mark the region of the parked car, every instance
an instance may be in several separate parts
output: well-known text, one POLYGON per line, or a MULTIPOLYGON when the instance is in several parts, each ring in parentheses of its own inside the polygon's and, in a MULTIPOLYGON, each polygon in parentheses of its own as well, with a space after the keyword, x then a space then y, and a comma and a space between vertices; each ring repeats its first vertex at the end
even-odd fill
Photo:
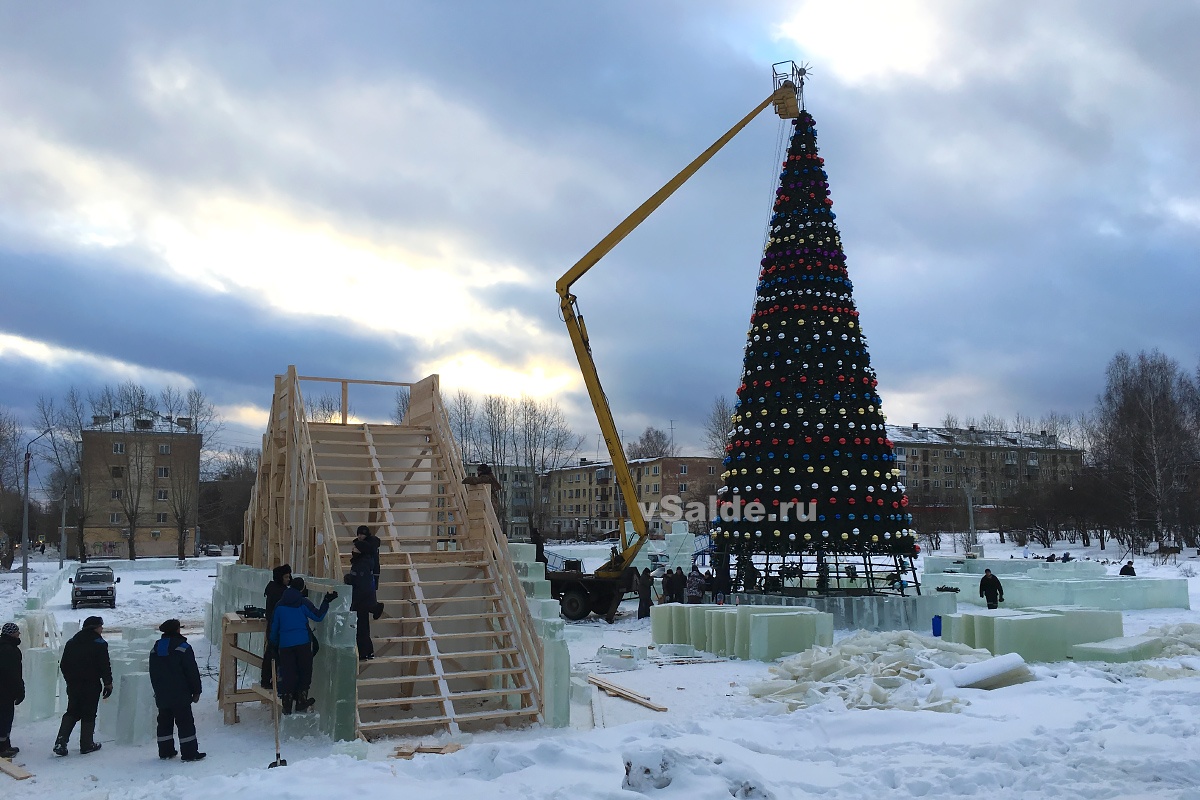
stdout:
POLYGON ((69 579, 72 585, 71 608, 76 610, 80 605, 91 604, 100 604, 115 608, 117 602, 115 584, 120 582, 120 577, 115 577, 111 567, 85 565, 80 567, 73 578, 69 579))
POLYGON ((219 556, 223 555, 222 548, 217 545, 212 544, 204 546, 204 554, 207 556, 219 556))

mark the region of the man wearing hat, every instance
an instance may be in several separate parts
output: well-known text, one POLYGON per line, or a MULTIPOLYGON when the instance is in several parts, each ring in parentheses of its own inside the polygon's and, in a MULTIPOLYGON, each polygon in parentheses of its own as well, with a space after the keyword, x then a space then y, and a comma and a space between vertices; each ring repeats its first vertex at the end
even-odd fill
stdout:
POLYGON ((7 622, 0 629, 0 758, 14 758, 19 752, 19 748, 12 746, 10 736, 16 706, 23 701, 25 694, 22 672, 22 657, 20 649, 20 629, 14 622, 7 622))
POLYGON ((107 642, 102 638, 103 620, 97 616, 91 616, 84 620, 82 629, 66 643, 59 666, 66 683, 67 705, 53 750, 58 756, 67 756, 67 746, 76 723, 80 723, 80 753, 87 754, 101 749, 101 745, 94 741, 94 736, 97 710, 100 699, 110 697, 114 688, 107 642))
POLYGON ((158 628, 163 634, 152 649, 149 656, 149 671, 158 712, 157 737, 160 759, 171 759, 181 752, 181 761, 188 762, 202 760, 207 755, 199 750, 191 704, 198 702, 202 692, 201 680, 194 652, 181 632, 179 619, 168 619, 158 628), (179 752, 174 747, 174 729, 177 725, 179 733, 179 752))
POLYGON ((356 636, 359 661, 374 659, 374 651, 370 627, 371 618, 379 619, 383 612, 383 604, 378 602, 375 582, 370 570, 369 556, 359 549, 361 536, 352 545, 350 572, 344 576, 344 583, 352 587, 351 610, 357 613, 356 636))
POLYGON ((352 545, 367 558, 375 589, 378 589, 380 571, 380 559, 379 554, 382 543, 378 536, 374 535, 369 527, 365 525, 361 525, 356 528, 355 540, 352 545))

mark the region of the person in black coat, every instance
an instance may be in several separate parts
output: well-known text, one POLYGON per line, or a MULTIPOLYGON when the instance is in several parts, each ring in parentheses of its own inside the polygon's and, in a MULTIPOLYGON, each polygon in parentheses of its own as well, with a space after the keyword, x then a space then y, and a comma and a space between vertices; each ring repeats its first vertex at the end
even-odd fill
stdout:
POLYGON ((661 580, 662 582, 662 594, 660 599, 660 603, 669 603, 674 602, 674 571, 669 568, 665 570, 661 580))
POLYGON ((1120 568, 1119 575, 1122 576, 1136 576, 1136 573, 1133 561, 1128 561, 1125 565, 1120 568))
POLYGON ((357 528, 355 541, 352 546, 357 548, 367 559, 369 564, 369 570, 373 577, 375 590, 378 590, 379 577, 381 572, 379 555, 382 544, 380 539, 365 525, 361 525, 357 528))
POLYGON ((77 721, 80 725, 80 752, 86 754, 101 749, 101 745, 94 741, 96 715, 100 699, 110 697, 114 688, 107 643, 102 637, 103 619, 92 615, 84 621, 82 629, 66 643, 60 663, 60 670, 66 682, 67 708, 62 720, 53 750, 58 756, 66 756, 68 743, 77 721))
POLYGON ((371 565, 369 556, 359 550, 357 541, 352 547, 350 572, 344 576, 343 582, 351 587, 352 594, 350 610, 357 613, 356 632, 356 641, 359 661, 371 660, 375 657, 370 627, 371 619, 379 619, 385 606, 377 600, 377 593, 374 578, 370 571, 371 565))
POLYGON ((24 701, 25 689, 22 672, 22 656, 20 648, 20 629, 15 623, 9 622, 4 624, 0 632, 0 758, 14 758, 19 752, 19 748, 12 746, 10 738, 15 712, 15 706, 24 701))
MULTIPOLYGON (((268 627, 273 616, 274 610, 280 598, 291 582, 291 567, 287 563, 273 568, 272 573, 272 579, 264 589, 265 605, 265 617, 268 627)), ((260 681, 260 685, 267 690, 273 687, 272 668, 277 655, 268 638, 264 636, 264 648, 260 681)))
POLYGON ((988 609, 994 609, 998 608, 998 602, 1004 602, 1003 588, 1000 581, 989 569, 985 569, 985 573, 980 582, 979 589, 979 596, 986 599, 988 609))
POLYGON ((182 761, 199 761, 207 755, 199 751, 195 724, 191 705, 199 701, 202 691, 200 675, 194 652, 181 632, 179 619, 168 619, 159 628, 163 635, 150 651, 148 667, 158 712, 157 725, 157 740, 160 759, 174 758, 178 753, 174 745, 174 727, 179 727, 179 749, 182 761))
POLYGON ((713 580, 713 589, 714 601, 719 605, 723 605, 727 600, 730 590, 730 579, 727 565, 718 563, 713 580))
POLYGON ((637 583, 637 589, 639 597, 639 604, 637 618, 641 619, 649 617, 652 603, 653 578, 650 572, 649 568, 644 568, 640 574, 637 583))

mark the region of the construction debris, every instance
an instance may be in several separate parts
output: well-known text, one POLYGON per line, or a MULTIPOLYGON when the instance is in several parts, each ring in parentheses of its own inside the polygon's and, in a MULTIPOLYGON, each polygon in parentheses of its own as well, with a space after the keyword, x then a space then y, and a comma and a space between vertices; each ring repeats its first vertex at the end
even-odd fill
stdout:
POLYGON ((989 652, 906 631, 860 632, 830 647, 816 647, 794 656, 782 659, 769 669, 777 678, 750 684, 748 688, 752 696, 783 703, 791 710, 832 702, 848 708, 866 708, 955 712, 968 703, 960 697, 945 694, 945 689, 986 684, 991 688, 1034 679, 1021 658, 1012 654, 994 660, 989 652), (965 683, 957 682, 960 672, 965 683))
POLYGON ((610 696, 620 697, 655 711, 663 712, 668 711, 667 707, 653 703, 648 696, 637 693, 624 687, 619 686, 607 680, 595 675, 589 675, 587 680, 610 696))
POLYGON ((24 780, 33 777, 33 774, 8 759, 0 758, 0 771, 10 776, 16 780, 24 780))
POLYGON ((389 757, 399 759, 412 759, 416 753, 431 754, 447 754, 456 752, 462 749, 462 745, 454 742, 441 745, 413 745, 409 744, 396 746, 395 752, 389 757))

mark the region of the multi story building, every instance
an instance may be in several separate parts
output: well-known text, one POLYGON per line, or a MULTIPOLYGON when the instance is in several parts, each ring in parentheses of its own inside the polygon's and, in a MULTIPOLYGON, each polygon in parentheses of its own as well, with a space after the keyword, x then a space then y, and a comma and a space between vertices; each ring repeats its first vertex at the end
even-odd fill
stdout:
POLYGON ((130 539, 137 557, 174 556, 180 552, 179 531, 182 526, 187 555, 192 554, 187 542, 194 542, 199 494, 199 470, 202 436, 192 432, 192 419, 185 417, 171 418, 154 415, 95 416, 91 427, 82 431, 80 490, 83 494, 82 506, 86 508, 84 544, 88 557, 130 557, 130 539))
MULTIPOLYGON (((548 502, 550 535, 555 537, 608 538, 617 531, 619 519, 628 518, 628 506, 617 484, 610 461, 591 461, 582 457, 578 464, 549 472, 543 476, 543 493, 548 502)), ((646 516, 651 535, 669 530, 669 521, 663 519, 662 501, 665 496, 679 497, 684 503, 692 501, 707 502, 709 496, 714 495, 720 481, 721 459, 709 457, 668 456, 630 460, 629 465, 637 493, 635 500, 647 507, 653 503, 653 511, 646 516)))
MULTIPOLYGON (((501 486, 499 507, 495 509, 498 520, 511 541, 529 541, 531 525, 536 525, 535 516, 536 475, 531 468, 512 465, 489 465, 501 486)), ((478 464, 467 464, 465 468, 466 474, 472 476, 477 474, 478 464)))
MULTIPOLYGON (((914 424, 910 427, 887 425, 887 435, 894 444, 896 460, 918 531, 946 515, 949 509, 966 509, 969 501, 978 528, 992 527, 1001 522, 999 512, 1023 489, 1032 484, 1066 482, 1083 470, 1083 451, 1065 444, 1044 430, 1038 434, 977 430, 974 426, 967 428, 929 428, 914 424)), ((947 519, 951 527, 959 521, 947 519)))

